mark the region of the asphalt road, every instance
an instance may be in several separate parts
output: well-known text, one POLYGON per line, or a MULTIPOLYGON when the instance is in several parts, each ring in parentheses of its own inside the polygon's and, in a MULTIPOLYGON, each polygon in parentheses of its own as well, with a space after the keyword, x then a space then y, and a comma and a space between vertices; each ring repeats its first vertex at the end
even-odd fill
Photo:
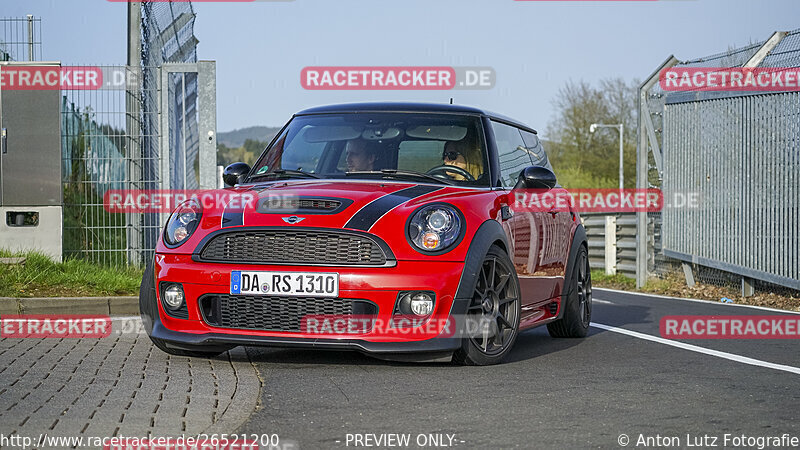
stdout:
MULTIPOLYGON (((411 448, 441 436, 441 443, 460 448, 620 448, 620 441, 630 447, 643 442, 674 447, 733 448, 742 435, 748 438, 788 435, 800 438, 800 354, 796 340, 706 340, 684 341, 698 347, 726 353, 713 355, 675 347, 640 336, 621 334, 619 328, 658 338, 660 317, 678 314, 757 315, 777 312, 732 305, 664 299, 595 289, 594 324, 589 337, 583 340, 552 339, 544 327, 521 333, 506 365, 487 367, 462 367, 445 364, 413 364, 384 362, 351 352, 251 348, 247 350, 263 381, 260 406, 239 431, 250 433, 277 433, 284 442, 296 443, 301 448, 365 448, 390 434, 409 435, 411 448), (739 357, 788 366, 796 373, 741 362, 739 357)), ((740 441, 746 448, 758 441, 740 441)))
MULTIPOLYGON (((701 340, 677 342, 659 339, 659 320, 666 315, 771 315, 783 312, 732 305, 658 298, 596 289, 592 333, 585 339, 552 339, 544 327, 521 333, 507 363, 489 367, 465 367, 439 363, 417 364, 384 362, 357 353, 289 349, 239 348, 213 359, 168 356, 154 348, 144 333, 125 331, 139 319, 117 318, 113 335, 100 339, 0 339, 0 448, 20 448, 2 441, 9 436, 84 436, 171 436, 221 433, 278 434, 282 449, 390 448, 447 447, 466 448, 621 448, 620 442, 629 448, 758 448, 758 441, 724 441, 725 436, 754 438, 787 436, 800 440, 800 355, 796 340, 701 340), (408 446, 397 446, 397 439, 408 439, 408 446)), ((37 446, 37 448, 96 448, 73 445, 37 446)))

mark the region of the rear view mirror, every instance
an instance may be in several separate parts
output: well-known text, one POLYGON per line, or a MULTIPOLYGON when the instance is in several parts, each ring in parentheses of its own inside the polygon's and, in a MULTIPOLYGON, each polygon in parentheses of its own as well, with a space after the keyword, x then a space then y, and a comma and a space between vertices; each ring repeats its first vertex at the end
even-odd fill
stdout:
POLYGON ((356 139, 361 136, 361 132, 353 127, 347 126, 314 126, 314 127, 305 128, 303 137, 306 142, 313 143, 348 140, 356 139))
POLYGON ((520 173, 517 187, 520 187, 530 189, 551 189, 556 186, 557 182, 555 174, 550 170, 545 167, 539 166, 528 166, 520 173))
POLYGON ((244 182, 244 179, 251 169, 250 166, 242 162, 238 162, 228 165, 223 172, 223 181, 227 188, 244 182))

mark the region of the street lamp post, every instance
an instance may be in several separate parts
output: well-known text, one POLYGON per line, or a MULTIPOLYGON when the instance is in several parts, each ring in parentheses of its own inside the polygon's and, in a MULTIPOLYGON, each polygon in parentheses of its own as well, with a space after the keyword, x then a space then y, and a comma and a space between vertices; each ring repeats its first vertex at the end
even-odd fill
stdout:
POLYGON ((597 128, 617 128, 620 134, 619 145, 619 185, 620 191, 624 186, 623 163, 623 140, 624 124, 606 124, 592 123, 589 128, 590 133, 594 133, 597 128))

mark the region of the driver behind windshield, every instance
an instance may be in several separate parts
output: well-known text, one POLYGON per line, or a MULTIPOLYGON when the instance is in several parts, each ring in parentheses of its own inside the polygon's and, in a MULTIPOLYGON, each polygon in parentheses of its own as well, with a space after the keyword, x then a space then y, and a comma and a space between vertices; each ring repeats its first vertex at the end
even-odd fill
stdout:
MULTIPOLYGON (((446 141, 442 157, 444 165, 450 165, 459 167, 470 173, 476 181, 482 174, 482 159, 481 152, 477 145, 471 145, 466 138, 459 141, 446 141)), ((448 174, 455 180, 465 180, 465 176, 452 172, 448 174)))
POLYGON ((377 150, 374 145, 369 143, 365 140, 361 139, 354 139, 348 141, 346 145, 345 154, 347 169, 349 172, 360 171, 371 171, 376 170, 375 165, 377 158, 377 150))

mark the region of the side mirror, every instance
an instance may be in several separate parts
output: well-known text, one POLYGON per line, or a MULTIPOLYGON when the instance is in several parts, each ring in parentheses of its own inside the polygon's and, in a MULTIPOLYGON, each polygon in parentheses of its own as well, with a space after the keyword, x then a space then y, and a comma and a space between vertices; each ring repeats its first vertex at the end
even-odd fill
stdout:
POLYGON ((520 173, 517 187, 532 189, 553 189, 557 183, 556 175, 550 170, 545 167, 539 166, 528 166, 520 173))
POLYGON ((238 162, 228 165, 223 172, 223 181, 227 188, 243 182, 245 177, 251 169, 250 166, 242 162, 238 162))

